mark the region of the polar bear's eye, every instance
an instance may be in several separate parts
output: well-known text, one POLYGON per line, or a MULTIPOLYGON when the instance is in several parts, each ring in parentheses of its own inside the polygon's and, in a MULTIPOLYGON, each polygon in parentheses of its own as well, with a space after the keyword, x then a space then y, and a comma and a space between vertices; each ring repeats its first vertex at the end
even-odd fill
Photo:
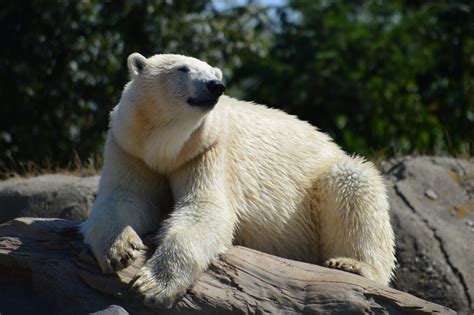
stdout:
POLYGON ((181 72, 188 72, 191 70, 186 66, 182 66, 177 69, 177 70, 181 72))

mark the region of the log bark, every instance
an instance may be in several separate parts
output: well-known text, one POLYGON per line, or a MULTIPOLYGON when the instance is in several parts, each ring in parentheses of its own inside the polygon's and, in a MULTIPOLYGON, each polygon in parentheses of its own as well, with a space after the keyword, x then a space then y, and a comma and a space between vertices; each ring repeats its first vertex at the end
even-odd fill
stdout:
POLYGON ((19 218, 0 225, 0 283, 4 304, 8 304, 8 300, 17 301, 22 298, 45 303, 36 308, 37 313, 43 310, 48 313, 83 314, 105 309, 112 304, 120 305, 132 314, 293 314, 327 314, 334 313, 367 314, 456 314, 452 310, 391 288, 383 286, 359 276, 310 264, 284 259, 239 246, 231 249, 215 263, 171 310, 156 311, 147 308, 128 295, 128 284, 152 250, 151 246, 133 265, 113 275, 102 275, 93 257, 77 232, 77 224, 68 220, 56 219, 19 218))

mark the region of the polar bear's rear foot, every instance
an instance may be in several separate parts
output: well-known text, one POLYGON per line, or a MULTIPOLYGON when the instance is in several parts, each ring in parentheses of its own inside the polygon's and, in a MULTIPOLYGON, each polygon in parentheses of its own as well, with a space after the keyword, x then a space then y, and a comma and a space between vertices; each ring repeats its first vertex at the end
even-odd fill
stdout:
POLYGON ((372 163, 367 162, 360 158, 342 157, 331 163, 318 182, 319 197, 321 208, 319 214, 321 232, 320 236, 321 252, 321 260, 326 266, 358 274, 387 285, 390 280, 395 265, 394 248, 394 237, 388 212, 389 208, 383 179, 372 163))
POLYGON ((374 272, 374 268, 368 264, 351 258, 339 257, 341 258, 332 258, 323 263, 323 266, 334 269, 336 269, 352 273, 371 279, 375 278, 374 272))

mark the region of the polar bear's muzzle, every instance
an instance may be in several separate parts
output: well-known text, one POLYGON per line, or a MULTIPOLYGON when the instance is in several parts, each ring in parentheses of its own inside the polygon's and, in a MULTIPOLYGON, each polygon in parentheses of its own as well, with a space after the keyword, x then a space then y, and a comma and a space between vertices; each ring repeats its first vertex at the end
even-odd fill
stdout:
POLYGON ((219 98, 225 90, 225 86, 223 82, 219 80, 210 80, 205 83, 199 96, 195 97, 191 97, 187 99, 187 103, 192 106, 200 107, 205 108, 212 108, 217 102, 219 98))

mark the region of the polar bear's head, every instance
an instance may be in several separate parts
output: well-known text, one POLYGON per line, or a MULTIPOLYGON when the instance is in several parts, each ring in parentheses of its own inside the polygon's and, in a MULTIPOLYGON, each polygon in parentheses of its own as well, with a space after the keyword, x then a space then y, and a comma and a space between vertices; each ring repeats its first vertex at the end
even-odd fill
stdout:
POLYGON ((181 55, 167 54, 163 54, 155 55, 147 59, 139 53, 133 53, 128 58, 128 66, 132 77, 141 93, 152 99, 156 105, 161 107, 167 111, 207 111, 213 108, 224 91, 225 87, 222 81, 222 73, 220 69, 211 66, 204 62, 194 58, 181 55))
POLYGON ((221 70, 197 59, 181 55, 161 54, 146 58, 138 53, 133 53, 128 58, 128 66, 132 80, 126 85, 119 104, 111 114, 111 127, 115 137, 124 149, 137 156, 150 155, 149 160, 157 160, 157 155, 171 159, 175 158, 191 135, 206 121, 211 119, 212 110, 225 90, 221 70))

